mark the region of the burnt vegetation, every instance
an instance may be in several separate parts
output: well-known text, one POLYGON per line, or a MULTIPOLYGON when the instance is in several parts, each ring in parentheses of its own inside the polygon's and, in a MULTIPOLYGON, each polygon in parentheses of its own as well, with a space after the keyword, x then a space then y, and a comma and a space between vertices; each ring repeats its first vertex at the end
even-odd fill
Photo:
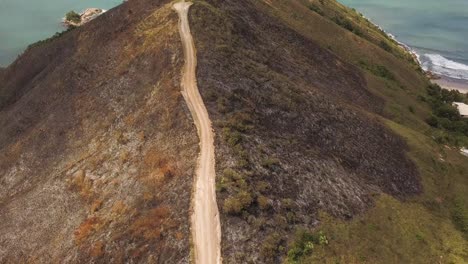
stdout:
MULTIPOLYGON (((375 188, 401 198, 419 193, 421 189, 416 168, 405 155, 406 143, 370 115, 382 113, 382 99, 370 92, 360 71, 325 49, 288 28, 249 1, 232 2, 210 1, 197 1, 190 17, 198 52, 198 82, 214 123, 217 136, 217 180, 218 202, 222 211, 223 253, 226 261, 235 263, 253 261, 270 263, 278 261, 288 254, 288 242, 299 226, 315 227, 319 210, 324 210, 338 218, 348 219, 372 205, 371 194, 375 188)), ((368 70, 379 77, 392 81, 396 78, 383 66, 367 66, 368 70)))

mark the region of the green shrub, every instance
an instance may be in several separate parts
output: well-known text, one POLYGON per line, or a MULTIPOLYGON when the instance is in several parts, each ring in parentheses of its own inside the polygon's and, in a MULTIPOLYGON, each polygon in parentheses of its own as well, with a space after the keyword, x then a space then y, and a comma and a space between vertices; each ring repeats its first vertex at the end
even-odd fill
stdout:
POLYGON ((232 169, 228 168, 223 171, 223 174, 224 178, 231 180, 237 180, 242 178, 242 176, 238 173, 232 169))
POLYGON ((233 147, 240 143, 242 139, 242 136, 240 132, 234 130, 234 132, 232 129, 225 127, 223 130, 223 135, 227 142, 231 147, 233 147))
POLYGON ((382 40, 379 44, 379 46, 383 49, 388 52, 392 52, 392 48, 391 45, 389 45, 386 41, 382 40))
POLYGON ((389 71, 386 67, 381 65, 376 65, 371 71, 376 75, 383 78, 390 80, 395 80, 395 77, 392 72, 389 71))
POLYGON ((71 31, 77 27, 71 26, 69 26, 67 30, 60 32, 56 32, 52 37, 42 40, 36 42, 29 45, 28 45, 27 49, 29 49, 40 46, 41 45, 52 41, 60 37, 66 33, 71 31))
POLYGON ((352 22, 347 19, 343 17, 335 16, 332 20, 338 25, 344 28, 349 31, 353 31, 354 29, 352 22))
POLYGON ((324 246, 328 245, 329 242, 327 237, 321 230, 316 234, 310 233, 300 229, 296 235, 296 240, 293 245, 288 252, 287 257, 288 263, 297 263, 304 256, 312 254, 315 245, 324 246))
POLYGON ((426 118, 426 123, 431 126, 436 128, 440 126, 439 125, 438 118, 436 116, 432 115, 427 119, 426 118))
POLYGON ((274 262, 276 256, 280 254, 281 252, 281 237, 278 233, 274 233, 270 235, 263 241, 261 249, 261 253, 264 259, 269 261, 270 263, 274 262))
POLYGON ((456 106, 453 105, 453 102, 464 102, 467 98, 457 91, 450 91, 442 88, 436 84, 430 84, 427 88, 427 93, 429 97, 426 101, 429 103, 432 109, 432 115, 426 121, 430 126, 448 131, 450 133, 446 133, 442 136, 436 136, 435 139, 438 143, 445 144, 449 143, 459 146, 465 145, 468 140, 468 120, 461 117, 459 111, 456 106))
POLYGON ((430 84, 427 88, 427 92, 428 94, 431 98, 431 102, 433 106, 437 106, 444 103, 448 104, 452 104, 454 102, 467 102, 467 97, 460 93, 459 91, 455 90, 451 90, 443 89, 437 84, 432 83, 434 84, 430 84))
POLYGON ((454 224, 460 231, 464 233, 464 234, 468 239, 468 210, 464 203, 461 199, 456 199, 454 202, 454 206, 452 212, 452 220, 454 224))
POLYGON ((234 197, 230 197, 224 200, 223 208, 224 212, 228 213, 229 214, 239 214, 242 210, 243 209, 242 205, 240 201, 234 197))
POLYGON ((365 61, 361 60, 360 62, 359 60, 359 65, 364 69, 369 71, 373 74, 379 77, 381 77, 391 81, 396 81, 395 75, 384 66, 382 65, 376 65, 368 63, 365 61))
POLYGON ((80 23, 81 21, 81 16, 77 13, 74 11, 69 11, 66 15, 66 20, 74 23, 80 23))
POLYGON ((271 170, 277 169, 280 165, 280 163, 278 159, 269 157, 265 159, 264 159, 261 164, 264 168, 273 169, 271 170))
POLYGON ((238 112, 233 114, 229 117, 225 126, 231 128, 232 130, 236 130, 240 132, 246 132, 252 129, 253 128, 252 123, 252 118, 250 114, 245 112, 238 112))
POLYGON ((458 120, 461 118, 458 110, 457 107, 454 106, 449 104, 442 104, 434 109, 435 114, 439 117, 444 118, 446 118, 452 121, 458 120))
POLYGON ((250 206, 252 202, 252 197, 249 192, 243 191, 241 190, 237 195, 230 197, 229 197, 224 201, 223 208, 224 211, 229 214, 238 214, 242 212, 242 211, 250 206))
POLYGON ((315 12, 320 15, 323 16, 324 14, 322 10, 317 6, 313 4, 309 4, 308 7, 311 11, 315 12))

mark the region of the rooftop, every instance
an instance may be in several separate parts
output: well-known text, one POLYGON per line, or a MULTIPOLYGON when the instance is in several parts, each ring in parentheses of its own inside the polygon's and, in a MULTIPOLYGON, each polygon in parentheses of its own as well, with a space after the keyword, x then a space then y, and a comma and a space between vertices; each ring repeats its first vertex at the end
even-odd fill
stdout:
POLYGON ((459 111, 462 116, 467 116, 468 118, 468 105, 463 103, 455 102, 454 105, 456 105, 459 111))

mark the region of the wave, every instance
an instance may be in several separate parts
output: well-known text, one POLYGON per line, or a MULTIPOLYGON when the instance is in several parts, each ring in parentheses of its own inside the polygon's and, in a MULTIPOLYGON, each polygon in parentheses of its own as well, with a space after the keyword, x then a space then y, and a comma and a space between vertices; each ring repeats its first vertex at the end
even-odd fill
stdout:
POLYGON ((422 68, 427 71, 430 71, 437 74, 447 76, 452 78, 459 79, 468 80, 468 65, 463 64, 446 58, 439 54, 424 54, 420 56, 421 64, 422 68))
POLYGON ((386 34, 403 48, 414 57, 419 64, 425 71, 429 71, 436 74, 441 75, 455 79, 468 80, 468 65, 448 59, 437 53, 438 52, 443 52, 427 48, 420 47, 407 45, 406 43, 400 41, 396 36, 389 32, 385 30, 379 25, 375 23, 370 19, 363 15, 362 16, 366 19, 373 24, 380 30, 386 34), (431 52, 429 53, 423 53, 426 52, 431 52))

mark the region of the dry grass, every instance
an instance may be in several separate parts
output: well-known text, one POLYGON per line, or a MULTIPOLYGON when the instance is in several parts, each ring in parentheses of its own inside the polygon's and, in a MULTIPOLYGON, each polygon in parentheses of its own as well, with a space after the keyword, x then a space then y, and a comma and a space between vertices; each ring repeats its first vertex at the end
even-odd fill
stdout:
POLYGON ((164 223, 166 222, 169 215, 170 211, 168 207, 163 206, 149 210, 149 211, 137 218, 130 228, 133 234, 133 235, 141 237, 148 240, 157 239, 160 237, 164 229, 164 223))
POLYGON ((156 188, 162 186, 166 180, 167 180, 175 176, 175 171, 174 167, 170 161, 166 157, 162 157, 159 151, 155 150, 151 150, 147 152, 144 158, 144 166, 145 164, 144 176, 141 177, 141 179, 147 186, 156 188))
POLYGON ((100 199, 96 199, 98 200, 95 200, 92 204, 90 208, 90 213, 92 213, 96 212, 102 207, 103 201, 100 199))
POLYGON ((90 255, 93 257, 100 257, 104 255, 105 250, 105 246, 104 242, 100 241, 98 241, 91 247, 90 251, 90 255))
POLYGON ((118 201, 112 206, 111 211, 111 213, 115 215, 121 215, 125 214, 128 210, 129 209, 127 205, 122 201, 118 201))
POLYGON ((89 201, 94 195, 93 186, 93 181, 88 177, 87 176, 85 171, 83 170, 79 170, 74 174, 72 179, 71 182, 71 188, 79 193, 82 198, 89 201))
POLYGON ((92 217, 87 219, 76 229, 74 233, 76 242, 80 244, 85 240, 102 225, 102 222, 100 218, 96 217, 92 217))

